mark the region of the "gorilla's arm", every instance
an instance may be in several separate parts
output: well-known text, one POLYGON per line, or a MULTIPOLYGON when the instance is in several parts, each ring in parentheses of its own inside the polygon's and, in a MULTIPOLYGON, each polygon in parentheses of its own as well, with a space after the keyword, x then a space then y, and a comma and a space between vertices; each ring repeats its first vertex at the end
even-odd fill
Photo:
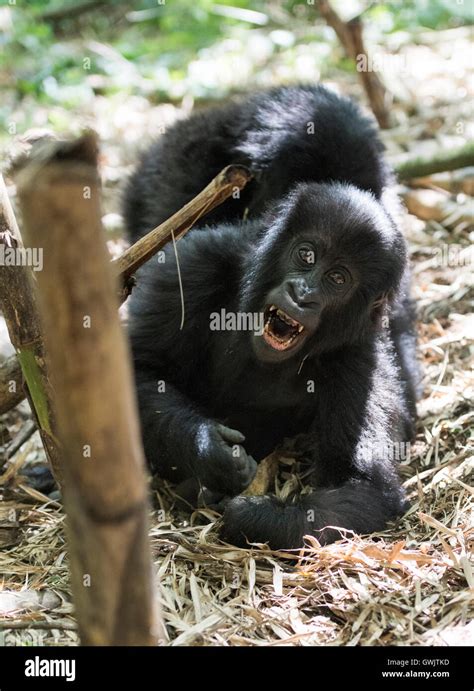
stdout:
POLYGON ((233 496, 242 491, 250 482, 256 470, 256 462, 243 448, 244 436, 238 431, 226 427, 210 417, 206 404, 207 356, 213 334, 209 327, 209 314, 224 306, 235 290, 233 278, 238 269, 239 253, 244 243, 243 235, 237 227, 223 227, 194 231, 179 242, 177 246, 184 298, 184 323, 181 329, 182 310, 176 258, 172 246, 166 249, 163 263, 154 267, 151 261, 142 268, 130 305, 130 337, 135 368, 138 402, 145 454, 152 469, 173 482, 196 477, 203 485, 216 492, 233 496))
POLYGON ((223 537, 234 544, 244 545, 248 542, 267 542, 274 549, 297 548, 302 546, 304 534, 313 534, 323 544, 339 539, 342 535, 333 526, 360 533, 367 533, 384 529, 387 521, 401 512, 405 503, 390 453, 393 443, 399 440, 394 422, 400 413, 401 399, 391 355, 379 345, 378 352, 358 352, 352 348, 341 356, 325 362, 320 374, 318 415, 310 434, 313 450, 313 492, 299 497, 295 502, 284 502, 273 496, 253 497, 236 497, 227 504, 224 516, 223 537))
POLYGON ((167 382, 160 380, 158 391, 157 378, 151 378, 149 373, 136 371, 138 403, 145 454, 152 469, 173 482, 178 482, 194 477, 205 487, 216 492, 230 496, 234 496, 243 490, 251 481, 256 469, 256 463, 252 457, 248 456, 242 444, 246 439, 239 431, 229 428, 206 416, 184 395, 176 388, 167 382))

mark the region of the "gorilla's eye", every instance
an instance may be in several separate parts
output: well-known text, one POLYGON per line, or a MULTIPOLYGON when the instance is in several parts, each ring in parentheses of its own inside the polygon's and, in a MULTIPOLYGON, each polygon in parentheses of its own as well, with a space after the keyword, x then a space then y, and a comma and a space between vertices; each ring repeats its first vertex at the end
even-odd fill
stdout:
POLYGON ((297 253, 299 258, 304 264, 309 265, 314 265, 315 261, 315 252, 313 248, 308 245, 303 245, 298 248, 297 253))
POLYGON ((326 274, 331 283, 338 287, 343 285, 347 283, 350 278, 346 272, 342 270, 333 270, 326 274))

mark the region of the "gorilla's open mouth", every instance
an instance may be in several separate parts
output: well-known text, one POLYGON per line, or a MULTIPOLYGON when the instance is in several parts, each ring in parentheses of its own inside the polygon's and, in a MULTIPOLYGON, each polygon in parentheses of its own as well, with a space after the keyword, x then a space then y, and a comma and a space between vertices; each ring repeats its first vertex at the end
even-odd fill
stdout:
POLYGON ((276 350, 281 351, 286 350, 294 346, 301 337, 304 330, 304 326, 290 316, 281 309, 274 305, 272 305, 266 308, 264 315, 265 323, 263 333, 263 337, 266 343, 276 350))

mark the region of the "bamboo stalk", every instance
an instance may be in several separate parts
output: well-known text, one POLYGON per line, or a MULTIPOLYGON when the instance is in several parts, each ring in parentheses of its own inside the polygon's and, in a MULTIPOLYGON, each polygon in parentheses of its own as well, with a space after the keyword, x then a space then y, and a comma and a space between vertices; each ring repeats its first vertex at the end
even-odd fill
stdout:
POLYGON ((90 134, 69 145, 57 148, 48 160, 31 161, 17 176, 19 198, 24 222, 24 234, 30 247, 44 247, 44 269, 38 274, 39 302, 50 371, 54 389, 64 482, 63 499, 66 513, 72 587, 81 640, 84 645, 153 645, 164 635, 154 602, 152 571, 148 537, 148 495, 128 349, 118 318, 116 288, 101 223, 100 195, 95 138, 90 134))
MULTIPOLYGON (((48 377, 34 289, 34 279, 32 269, 22 261, 24 247, 3 179, 0 175, 0 249, 3 260, 0 264, 0 306, 6 322, 11 342, 14 347, 25 384, 25 391, 35 418, 50 466, 57 481, 62 482, 58 458, 58 443, 55 431, 55 417, 52 402, 51 386, 48 377)), ((18 377, 18 371, 9 376, 18 377)))

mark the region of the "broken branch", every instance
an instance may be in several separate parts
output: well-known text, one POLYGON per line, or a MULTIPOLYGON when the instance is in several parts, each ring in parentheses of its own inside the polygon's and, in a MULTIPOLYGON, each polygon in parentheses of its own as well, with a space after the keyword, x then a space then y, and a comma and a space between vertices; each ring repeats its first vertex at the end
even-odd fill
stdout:
POLYGON ((390 125, 390 116, 388 106, 391 96, 376 72, 368 68, 368 52, 363 41, 363 26, 361 16, 354 17, 351 21, 346 22, 341 19, 328 0, 318 0, 319 12, 326 22, 335 32, 341 43, 347 57, 357 63, 364 57, 362 70, 357 64, 357 71, 373 112, 381 128, 386 130, 390 125))
POLYGON ((163 634, 154 604, 152 570, 148 538, 148 495, 128 350, 117 312, 116 288, 102 229, 96 139, 90 134, 68 145, 57 147, 53 156, 47 160, 33 161, 18 174, 18 190, 24 222, 25 236, 30 247, 44 247, 44 270, 38 273, 39 302, 57 413, 57 427, 61 445, 61 463, 64 476, 63 500, 66 511, 72 586, 82 645, 154 645, 163 634))
POLYGON ((23 380, 22 371, 17 358, 15 355, 12 355, 0 365, 0 415, 5 413, 20 403, 24 399, 25 395, 23 388, 23 380))
POLYGON ((232 194, 242 189, 252 177, 250 173, 243 165, 230 165, 225 168, 192 200, 167 220, 141 238, 120 256, 112 262, 113 268, 119 276, 125 291, 131 277, 140 266, 165 246, 172 236, 178 241, 199 219, 222 203, 232 194))
POLYGON ((14 347, 26 386, 26 393, 34 416, 36 420, 45 451, 56 479, 59 483, 61 478, 58 460, 58 447, 55 432, 55 418, 52 403, 52 394, 47 372, 35 295, 33 288, 33 277, 31 269, 22 260, 23 244, 4 182, 0 175, 0 248, 3 254, 3 260, 0 266, 0 306, 6 322, 11 342, 14 347))

